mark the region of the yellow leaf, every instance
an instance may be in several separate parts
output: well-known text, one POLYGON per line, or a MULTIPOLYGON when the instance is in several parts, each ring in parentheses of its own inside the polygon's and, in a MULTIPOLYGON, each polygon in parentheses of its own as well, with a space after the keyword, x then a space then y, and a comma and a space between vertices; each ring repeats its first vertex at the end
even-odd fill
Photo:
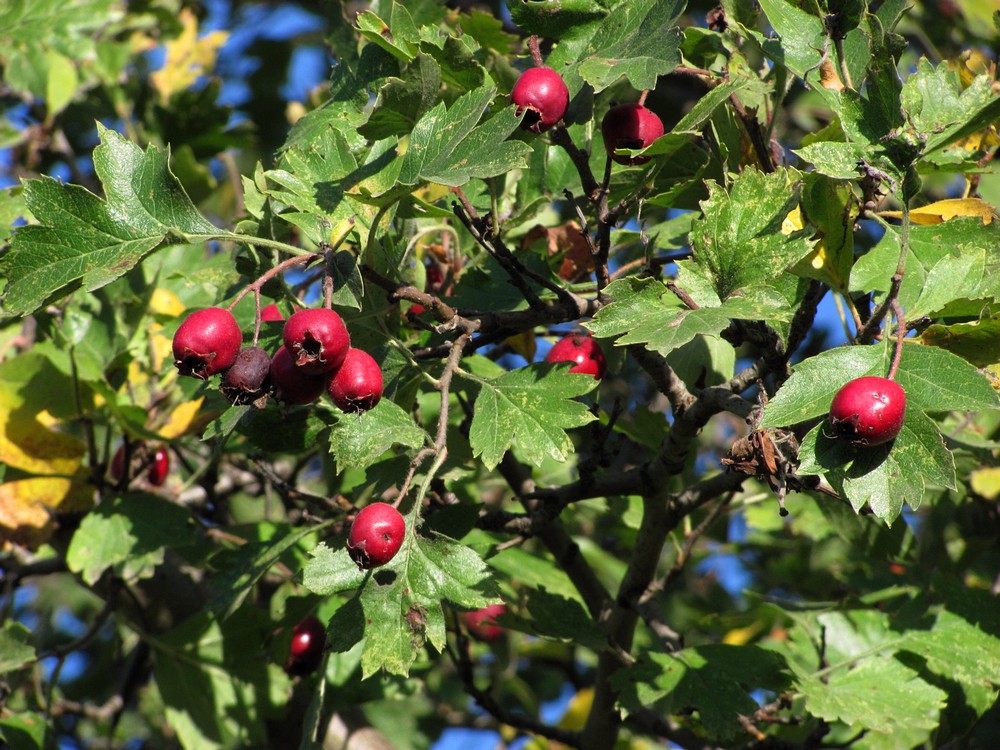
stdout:
POLYGON ((179 15, 183 29, 177 38, 166 43, 166 60, 163 68, 151 75, 153 84, 160 94, 161 100, 166 101, 175 93, 189 88, 196 80, 214 66, 218 51, 228 38, 228 33, 220 31, 212 32, 198 39, 198 21, 190 9, 184 8, 179 15))
MULTIPOLYGON (((938 224, 957 217, 977 216, 981 218, 984 224, 990 224, 997 214, 993 206, 979 198, 963 198, 959 199, 947 199, 909 210, 911 223, 926 225, 938 224)), ((902 219, 902 211, 882 211, 878 214, 884 217, 902 219)))
POLYGON ((177 317, 186 310, 185 306, 175 294, 169 290, 161 288, 156 288, 153 292, 150 300, 149 307, 150 311, 157 314, 166 315, 177 317))
POLYGON ((203 396, 195 400, 182 403, 173 410, 167 423, 158 431, 160 436, 167 440, 179 437, 200 426, 200 420, 196 420, 200 408, 204 400, 203 396))
POLYGON ((522 356, 529 362, 533 361, 536 351, 536 338, 534 332, 529 330, 523 333, 508 337, 505 341, 511 346, 514 351, 522 356))
POLYGON ((996 500, 1000 493, 1000 467, 986 467, 973 471, 970 477, 972 489, 978 494, 989 500, 996 500))
POLYGON ((164 335, 157 333, 152 333, 149 338, 151 357, 151 365, 154 372, 160 372, 162 368, 163 360, 168 358, 172 366, 173 360, 172 340, 164 335))
POLYGON ((571 730, 578 730, 583 729, 591 711, 594 696, 594 692, 592 688, 583 688, 570 701, 566 711, 559 723, 559 727, 571 730))
POLYGON ((723 639, 723 643, 731 645, 744 645, 751 641, 763 628, 763 623, 756 621, 745 627, 733 629, 726 633, 723 639))
POLYGON ((790 235, 804 228, 804 218, 801 210, 801 206, 797 206, 788 213, 782 223, 781 232, 785 235, 790 235))

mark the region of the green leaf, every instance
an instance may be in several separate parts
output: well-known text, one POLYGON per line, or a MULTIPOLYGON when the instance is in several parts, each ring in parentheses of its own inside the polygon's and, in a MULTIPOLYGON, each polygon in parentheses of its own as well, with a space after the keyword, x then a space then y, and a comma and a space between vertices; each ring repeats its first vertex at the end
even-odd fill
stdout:
POLYGON ((0 737, 10 750, 57 750, 57 746, 53 732, 48 732, 51 725, 50 718, 39 713, 27 711, 21 711, 0 719, 0 737))
POLYGON ((366 575, 350 557, 346 548, 334 551, 324 543, 320 543, 311 554, 312 558, 306 564, 303 570, 303 585, 311 591, 322 596, 330 596, 337 593, 359 589, 366 575))
POLYGON ((363 677, 369 677, 381 668, 392 674, 406 675, 426 642, 441 652, 447 639, 443 603, 448 602, 462 609, 476 609, 499 601, 494 583, 483 560, 473 550, 445 537, 428 538, 411 533, 398 554, 389 564, 375 570, 360 593, 366 624, 362 665, 363 677))
POLYGON ((163 701, 166 720, 186 750, 212 750, 226 748, 268 745, 265 720, 277 712, 276 701, 284 701, 291 684, 279 667, 256 656, 273 626, 267 618, 245 610, 243 616, 231 618, 224 623, 219 623, 206 613, 197 614, 164 636, 152 640, 155 680, 163 701))
POLYGON ((289 551, 309 536, 321 532, 330 522, 290 530, 282 528, 283 535, 260 542, 252 541, 231 550, 225 550, 212 558, 212 565, 219 572, 210 580, 214 594, 207 607, 225 620, 239 609, 254 586, 289 551))
POLYGON ((603 3, 593 0, 561 0, 555 14, 550 0, 510 0, 507 5, 513 21, 525 33, 538 35, 558 40, 567 35, 576 35, 580 33, 580 27, 586 27, 595 21, 609 15, 603 3))
POLYGON ((918 728, 930 731, 938 727, 940 711, 945 707, 946 693, 922 680, 918 673, 908 668, 892 657, 880 656, 861 661, 849 669, 836 669, 826 678, 802 674, 795 680, 797 689, 803 694, 809 711, 819 717, 831 722, 840 721, 854 728, 891 735, 901 730, 918 728))
POLYGON ((799 232, 788 235, 782 233, 782 222, 799 201, 800 178, 795 170, 781 169, 769 175, 752 168, 739 174, 728 191, 715 183, 709 183, 710 198, 700 203, 704 216, 695 223, 690 234, 694 259, 711 275, 720 298, 724 299, 736 291, 768 281, 778 276, 811 251, 811 243, 799 232))
POLYGON ((0 629, 0 674, 6 674, 22 668, 35 660, 35 650, 31 642, 31 632, 23 624, 9 619, 0 629))
POLYGON ((935 67, 924 57, 917 62, 917 71, 904 82, 901 97, 901 103, 916 131, 927 136, 923 153, 929 153, 949 145, 956 140, 984 127, 1000 118, 1000 96, 993 90, 991 77, 985 74, 978 76, 963 90, 957 73, 951 70, 945 61, 935 67))
POLYGON ((101 143, 94 151, 94 168, 106 192, 103 200, 78 185, 63 185, 48 177, 25 183, 25 202, 40 224, 21 227, 14 234, 9 252, 3 258, 0 271, 8 280, 4 305, 6 314, 28 314, 47 302, 58 300, 80 286, 90 293, 120 277, 161 245, 188 242, 221 233, 198 212, 168 167, 168 153, 152 145, 144 152, 118 134, 98 125, 101 143))
POLYGON ((358 131, 372 141, 410 132, 418 120, 438 102, 441 84, 441 69, 434 59, 428 55, 421 53, 416 56, 413 64, 407 67, 400 78, 389 78, 377 95, 372 113, 368 120, 358 131))
POLYGON ((527 166, 527 157, 531 152, 531 146, 519 140, 505 140, 518 128, 521 118, 516 114, 516 109, 513 105, 503 109, 470 132, 446 158, 439 158, 425 165, 421 173, 422 179, 449 186, 460 186, 475 178, 483 179, 505 174, 509 171, 527 166))
POLYGON ((832 178, 846 180, 851 180, 859 178, 858 161, 871 161, 870 151, 864 145, 853 143, 829 141, 819 141, 793 151, 798 157, 813 164, 817 172, 832 178))
POLYGON ((359 414, 343 414, 330 431, 330 451, 336 460, 338 473, 352 467, 367 466, 394 445, 401 445, 416 449, 423 445, 427 437, 423 429, 415 423, 411 415, 389 399, 382 399, 372 410, 359 414))
POLYGON ((697 710, 702 724, 712 736, 730 740, 742 734, 740 716, 751 715, 759 706, 749 692, 760 689, 779 691, 788 685, 785 658, 774 652, 750 645, 711 644, 681 651, 675 654, 650 653, 634 667, 617 672, 612 678, 612 684, 622 691, 621 701, 631 711, 644 709, 654 702, 667 699, 666 713, 678 713, 692 708, 697 710))
POLYGON ((948 325, 937 324, 929 326, 920 337, 927 344, 940 347, 964 359, 976 367, 984 367, 1000 363, 1000 319, 989 318, 977 322, 948 325))
POLYGON ((651 278, 626 277, 612 283, 604 291, 612 301, 600 310, 586 327, 601 338, 619 336, 615 346, 641 344, 662 354, 666 354, 699 336, 716 336, 735 319, 759 320, 781 318, 787 306, 775 300, 757 300, 741 297, 732 297, 720 305, 692 310, 682 306, 679 300, 658 281, 651 278))
POLYGON ((599 24, 581 59, 578 72, 598 93, 612 85, 624 75, 634 89, 642 90, 655 88, 657 77, 671 73, 680 63, 679 49, 683 36, 676 24, 685 4, 684 0, 634 0, 621 5, 599 24))
POLYGON ((551 366, 535 363, 489 380, 476 379, 481 388, 475 404, 469 437, 474 456, 479 457, 490 471, 498 465, 507 449, 516 446, 519 456, 537 466, 547 457, 564 462, 574 447, 565 431, 588 423, 595 418, 583 403, 572 399, 593 389, 597 383, 591 376, 568 372, 568 366, 551 366))
POLYGON ((388 24, 372 11, 367 10, 357 16, 357 25, 363 37, 376 44, 403 62, 409 62, 416 54, 416 44, 419 40, 419 33, 411 15, 402 4, 392 0, 389 11, 389 20, 388 24))
MULTIPOLYGON (((766 38, 755 32, 749 32, 760 41, 765 54, 771 59, 787 68, 800 78, 806 79, 810 70, 818 81, 819 75, 818 68, 827 43, 822 21, 816 16, 806 12, 784 0, 761 0, 760 5, 778 38, 766 38)), ((816 87, 817 91, 823 92, 822 87, 816 87)))
POLYGON ((152 576, 157 565, 163 562, 166 548, 175 549, 196 543, 198 538, 190 514, 181 506, 154 495, 131 493, 101 504, 85 516, 73 536, 67 552, 67 564, 70 570, 81 575, 84 581, 93 586, 106 570, 112 568, 118 577, 131 581, 152 576))

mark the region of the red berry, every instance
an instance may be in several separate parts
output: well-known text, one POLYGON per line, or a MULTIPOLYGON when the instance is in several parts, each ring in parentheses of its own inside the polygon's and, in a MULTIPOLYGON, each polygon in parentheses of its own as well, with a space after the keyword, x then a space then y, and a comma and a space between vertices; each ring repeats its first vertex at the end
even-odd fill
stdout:
POLYGON ((351 527, 347 544, 349 554, 354 562, 363 570, 385 565, 396 555, 402 544, 405 534, 405 523, 401 514, 391 505, 381 502, 376 502, 365 507, 357 515, 351 527))
POLYGON ((868 376, 850 381, 837 392, 831 404, 830 413, 830 422, 836 434, 856 445, 873 446, 891 441, 899 434, 904 422, 906 402, 905 392, 899 384, 887 378, 868 376))
POLYGON ((283 341, 290 354, 294 356, 295 364, 305 372, 313 374, 321 374, 335 370, 342 363, 350 344, 350 338, 346 327, 340 315, 331 309, 321 308, 299 310, 292 314, 286 322, 283 331, 283 341))
POLYGON ((285 672, 292 676, 303 676, 315 671, 322 661, 326 638, 326 628, 316 616, 310 614, 293 627, 293 633, 288 656, 284 665, 285 672))
POLYGON ((591 375, 597 380, 602 379, 606 372, 606 360, 603 352, 598 342, 588 335, 574 334, 560 339, 549 351, 544 360, 551 363, 567 361, 575 363, 568 371, 572 373, 581 373, 591 375))
POLYGON ((224 374, 220 388, 223 395, 233 404, 249 404, 260 398, 266 393, 270 379, 271 357, 260 347, 244 347, 238 354, 235 362, 224 374))
POLYGON ((147 472, 147 477, 150 483, 154 486, 162 486, 166 480, 169 472, 170 464, 169 454, 165 448, 161 447, 156 450, 147 472))
POLYGON ((126 445, 123 441, 113 456, 110 465, 110 476, 115 483, 120 483, 125 475, 125 463, 126 445))
POLYGON ((407 315, 418 316, 426 312, 426 307, 418 303, 414 303, 410 305, 407 315))
POLYGON ((606 149, 614 161, 627 165, 637 165, 650 161, 650 156, 636 156, 618 155, 613 152, 621 148, 636 149, 647 147, 664 134, 664 127, 659 117, 645 106, 637 104, 626 104, 613 108, 606 114, 602 123, 602 133, 606 149))
POLYGON ((495 618, 507 612, 507 607, 503 604, 494 604, 474 611, 466 612, 463 616, 463 621, 470 632, 473 636, 486 641, 493 641, 502 636, 504 629, 495 623, 495 618))
POLYGON ((281 346, 270 362, 270 376, 272 388, 276 398, 289 404, 306 404, 317 400, 322 394, 326 386, 326 376, 310 374, 295 366, 295 362, 285 346, 281 346))
POLYGON ((547 67, 536 67, 527 70, 519 77, 511 92, 511 101, 517 106, 516 113, 520 115, 527 110, 521 122, 521 128, 537 133, 543 132, 554 126, 563 116, 568 108, 569 94, 566 84, 556 71, 547 67))
POLYGON ((242 333, 234 317, 228 310, 213 307, 194 312, 183 321, 173 338, 173 352, 177 369, 183 375, 204 379, 227 369, 233 364, 242 344, 242 333))
POLYGON ((347 412, 361 412, 370 410, 380 401, 383 391, 383 378, 381 369, 373 357, 361 349, 350 348, 342 364, 329 380, 327 386, 327 392, 338 407, 347 412))
POLYGON ((261 321, 281 321, 285 319, 283 314, 277 306, 276 304, 272 303, 264 307, 261 311, 261 321))

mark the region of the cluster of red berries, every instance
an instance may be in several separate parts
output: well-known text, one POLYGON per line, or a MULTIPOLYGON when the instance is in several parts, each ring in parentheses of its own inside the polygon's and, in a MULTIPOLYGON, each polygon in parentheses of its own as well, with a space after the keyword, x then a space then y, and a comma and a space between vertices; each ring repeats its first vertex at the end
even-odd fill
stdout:
MULTIPOLYGON (((532 132, 541 133, 555 126, 564 116, 569 104, 569 94, 567 86, 559 74, 550 67, 541 66, 526 70, 518 79, 511 92, 511 100, 516 106, 517 115, 523 114, 521 127, 532 132)), ((659 117, 642 104, 623 104, 610 109, 602 121, 602 134, 607 152, 615 162, 629 166, 643 164, 651 159, 647 156, 631 156, 615 153, 620 149, 639 149, 647 147, 664 134, 664 127, 659 117)))
MULTIPOLYGON (((273 356, 257 346, 242 347, 243 333, 230 311, 213 307, 192 313, 181 324, 173 338, 173 352, 177 369, 183 375, 206 379, 216 374, 222 374, 221 392, 233 404, 245 404, 255 402, 269 393, 289 404, 304 404, 315 402, 325 391, 337 406, 346 412, 362 412, 373 408, 381 398, 383 390, 382 372, 377 362, 365 351, 351 347, 349 334, 342 318, 333 310, 322 308, 299 309, 289 317, 283 328, 283 344, 273 356)), ((269 305, 262 319, 282 319, 276 307, 269 305)))

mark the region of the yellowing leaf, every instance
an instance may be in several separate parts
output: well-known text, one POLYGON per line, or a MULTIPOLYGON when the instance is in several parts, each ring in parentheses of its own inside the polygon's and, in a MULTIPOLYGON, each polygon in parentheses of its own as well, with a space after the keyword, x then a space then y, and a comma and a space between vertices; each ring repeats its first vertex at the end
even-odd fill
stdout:
POLYGON ((803 229, 805 225, 801 207, 798 205, 787 214, 782 223, 781 232, 787 236, 795 232, 803 229))
POLYGON ((514 351, 523 357, 529 362, 533 361, 537 349, 534 331, 529 331, 509 337, 504 341, 509 344, 514 351))
POLYGON ((727 632, 723 638, 723 643, 731 645, 744 645, 750 642, 763 628, 763 623, 758 621, 742 628, 736 628, 727 632))
POLYGON ((198 39, 198 22, 191 9, 185 8, 180 12, 180 20, 183 28, 179 36, 166 44, 166 60, 163 68, 151 75, 153 84, 160 94, 161 100, 166 101, 175 93, 189 88, 196 80, 214 66, 218 51, 228 38, 227 32, 217 31, 198 39))
POLYGON ((151 357, 151 365, 154 372, 161 372, 164 359, 168 359, 172 365, 173 359, 172 340, 163 334, 155 333, 151 333, 149 341, 151 357))
MULTIPOLYGON (((910 209, 910 220, 915 224, 929 225, 938 224, 957 217, 976 216, 980 217, 984 224, 990 224, 997 214, 993 206, 979 198, 962 198, 960 199, 947 199, 916 208, 910 209)), ((878 214, 884 217, 902 219, 902 211, 882 211, 878 214)))
POLYGON ((159 431, 160 436, 167 440, 179 437, 193 431, 200 426, 201 419, 196 421, 200 407, 204 401, 204 397, 179 404, 173 411, 168 421, 159 431))
POLYGON ((169 290, 161 288, 156 288, 151 296, 149 304, 149 309, 154 313, 176 317, 185 311, 185 306, 175 294, 169 290))
POLYGON ((972 488, 976 493, 989 500, 996 500, 1000 493, 1000 467, 986 467, 972 472, 970 479, 972 488))

